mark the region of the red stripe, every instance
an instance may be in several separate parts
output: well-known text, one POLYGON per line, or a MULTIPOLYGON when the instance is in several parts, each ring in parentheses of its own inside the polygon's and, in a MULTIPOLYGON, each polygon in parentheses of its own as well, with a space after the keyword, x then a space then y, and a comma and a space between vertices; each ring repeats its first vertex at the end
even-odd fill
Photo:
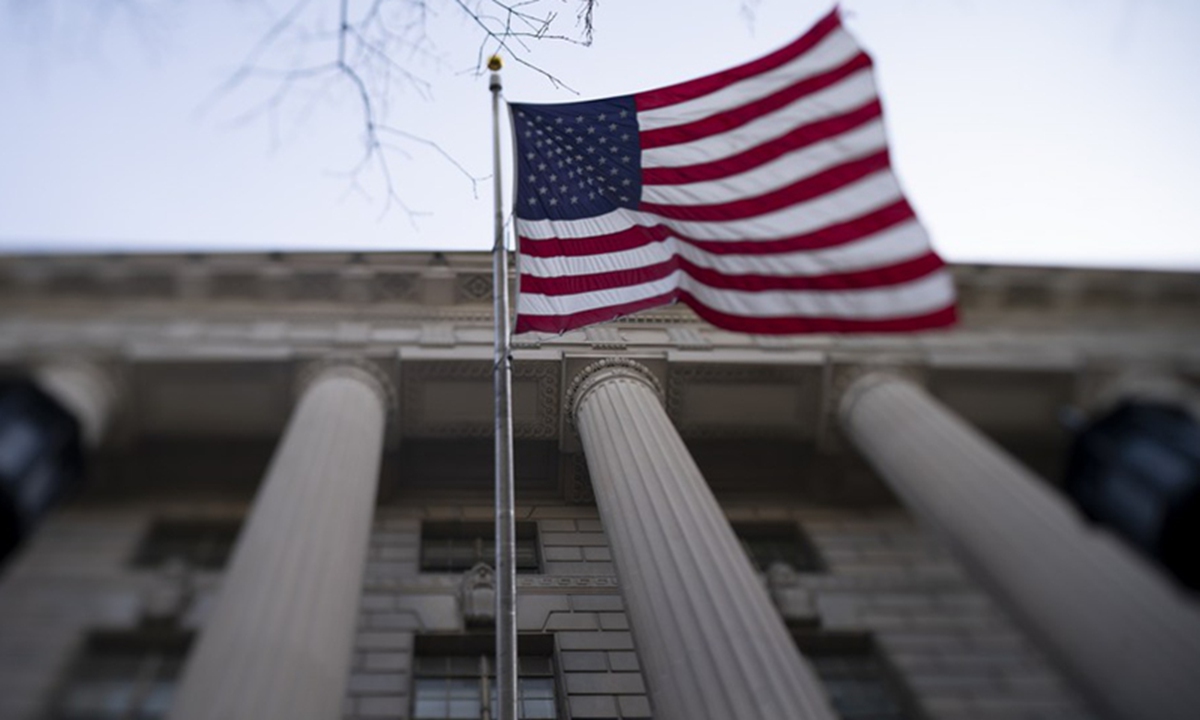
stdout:
POLYGON ((776 211, 829 193, 889 167, 888 153, 886 149, 833 167, 795 182, 782 188, 755 197, 745 198, 725 203, 701 205, 672 205, 642 202, 638 210, 666 218, 693 221, 727 221, 753 217, 776 211))
POLYGON ((613 320, 619 317, 632 314, 646 309, 673 303, 679 291, 673 290, 665 294, 632 302, 609 306, 567 315, 538 315, 528 314, 518 315, 513 332, 517 334, 529 331, 534 331, 560 334, 566 331, 597 323, 613 320))
POLYGON ((731 69, 701 78, 638 94, 637 103, 639 110, 652 109, 690 100, 713 92, 746 78, 766 72, 783 65, 811 49, 841 25, 837 7, 801 37, 789 45, 764 57, 731 69))
MULTIPOLYGON (((655 129, 642 131, 639 136, 642 150, 693 141, 734 129, 779 109, 805 96, 834 85, 858 71, 871 66, 871 60, 865 53, 861 52, 842 65, 824 73, 803 79, 773 94, 734 108, 713 114, 688 123, 655 129)), ((636 107, 639 113, 645 110, 638 98, 636 107)))
POLYGON ((949 327, 957 322, 956 307, 952 305, 924 314, 906 317, 877 320, 862 320, 816 317, 756 317, 733 315, 710 308, 682 289, 679 293, 679 300, 686 304, 700 317, 714 326, 731 331, 754 334, 773 335, 820 333, 910 332, 949 327))
POLYGON ((661 225, 646 227, 639 226, 608 235, 568 240, 519 238, 521 254, 535 257, 574 257, 604 254, 632 249, 662 241, 671 236, 714 254, 770 254, 827 248, 859 240, 915 218, 915 214, 907 202, 902 199, 857 218, 807 233, 771 240, 722 241, 718 240, 700 240, 682 236, 661 225))
POLYGON ((890 286, 917 280, 941 269, 945 265, 936 254, 930 252, 919 257, 887 266, 855 271, 814 276, 733 275, 693 264, 685 258, 678 258, 679 267, 694 279, 710 287, 725 290, 759 292, 783 290, 790 291, 831 291, 854 290, 890 286))
POLYGON ((681 259, 673 255, 667 261, 647 266, 593 274, 547 277, 525 274, 520 275, 520 293, 560 296, 631 287, 659 280, 669 275, 680 267, 681 259))
POLYGON ((662 241, 673 234, 667 227, 660 225, 649 226, 637 226, 610 234, 574 239, 534 239, 523 236, 519 237, 519 248, 521 254, 533 257, 573 257, 608 254, 637 248, 662 241))
POLYGON ((881 116, 882 110, 879 100, 875 99, 862 106, 846 113, 801 126, 780 137, 775 138, 741 153, 715 161, 679 167, 645 168, 642 173, 642 185, 672 185, 708 181, 744 172, 772 161, 788 153, 855 129, 881 116))
POLYGON ((784 276, 753 274, 730 274, 698 265, 679 255, 658 264, 620 271, 560 277, 545 277, 523 274, 520 279, 521 292, 553 296, 560 296, 625 288, 659 280, 679 269, 699 282, 715 289, 752 292, 779 291, 842 291, 892 286, 917 280, 945 267, 942 261, 933 251, 918 257, 886 266, 854 271, 811 276, 784 276))

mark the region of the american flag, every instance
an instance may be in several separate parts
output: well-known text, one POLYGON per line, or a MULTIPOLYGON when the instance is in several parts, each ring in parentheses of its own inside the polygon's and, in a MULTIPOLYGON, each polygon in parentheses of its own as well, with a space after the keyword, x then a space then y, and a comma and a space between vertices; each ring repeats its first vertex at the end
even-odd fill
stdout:
POLYGON ((726 71, 662 89, 606 99, 562 104, 511 104, 519 173, 515 205, 520 277, 516 331, 559 333, 680 300, 717 327, 756 334, 911 331, 950 325, 956 320, 953 283, 892 173, 871 60, 842 25, 836 8, 799 39, 770 55, 726 71))

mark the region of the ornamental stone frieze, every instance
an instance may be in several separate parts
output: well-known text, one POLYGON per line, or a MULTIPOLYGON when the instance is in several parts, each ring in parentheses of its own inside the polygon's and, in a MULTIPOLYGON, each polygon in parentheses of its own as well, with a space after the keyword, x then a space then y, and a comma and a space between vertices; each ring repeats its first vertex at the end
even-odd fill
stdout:
MULTIPOLYGON (((401 431, 404 437, 434 438, 451 438, 490 437, 494 429, 492 362, 483 360, 415 360, 405 361, 401 389, 403 410, 401 431)), ((559 420, 559 365, 557 361, 519 360, 513 366, 514 437, 522 439, 551 439, 556 436, 559 420)))

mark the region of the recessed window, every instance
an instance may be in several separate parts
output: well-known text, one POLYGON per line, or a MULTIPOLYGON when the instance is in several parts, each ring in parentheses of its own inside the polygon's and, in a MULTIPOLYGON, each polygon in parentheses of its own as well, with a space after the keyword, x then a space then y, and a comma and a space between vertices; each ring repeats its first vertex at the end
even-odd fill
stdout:
POLYGON ((912 704, 895 675, 887 665, 869 634, 793 629, 793 634, 797 647, 810 663, 827 691, 840 720, 913 720, 912 704))
POLYGON ((765 572, 774 564, 781 563, 798 572, 818 572, 824 569, 812 543, 795 523, 734 523, 733 528, 752 562, 760 572, 765 572))
MULTIPOLYGON (((489 717, 497 717, 494 657, 494 637, 489 635, 468 635, 447 637, 417 637, 413 670, 413 720, 484 717, 483 701, 487 697, 489 717)), ((530 720, 558 718, 552 640, 549 636, 522 636, 519 640, 518 681, 518 718, 530 720)))
POLYGON ((151 632, 135 631, 95 633, 89 636, 81 653, 72 666, 66 679, 55 694, 55 699, 48 715, 49 720, 155 720, 165 718, 172 700, 191 638, 190 634, 176 631, 151 632))
MULTIPOLYGON (((425 523, 422 527, 421 554, 421 571, 428 573, 462 573, 480 563, 495 566, 494 524, 489 523, 447 522, 425 523)), ((515 542, 516 568, 517 573, 539 573, 540 567, 537 546, 537 523, 521 522, 516 524, 515 542)))
POLYGON ((237 538, 240 523, 232 520, 161 520, 155 522, 141 544, 132 564, 141 568, 160 568, 173 561, 181 561, 190 567, 208 570, 217 570, 225 566, 237 538))

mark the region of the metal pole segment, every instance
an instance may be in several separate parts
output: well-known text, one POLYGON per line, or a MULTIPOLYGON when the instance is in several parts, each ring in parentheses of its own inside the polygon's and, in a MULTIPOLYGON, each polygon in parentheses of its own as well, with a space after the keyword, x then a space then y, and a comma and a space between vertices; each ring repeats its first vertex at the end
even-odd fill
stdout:
MULTIPOLYGON (((511 389, 512 361, 509 344, 508 256, 505 246, 500 151, 500 60, 494 56, 489 62, 492 99, 494 160, 493 175, 495 235, 493 250, 494 349, 495 427, 495 531, 497 589, 496 598, 496 620, 497 720, 517 720, 517 660, 514 496, 512 446, 511 389)), ((490 700, 486 697, 482 699, 485 706, 490 700)))

